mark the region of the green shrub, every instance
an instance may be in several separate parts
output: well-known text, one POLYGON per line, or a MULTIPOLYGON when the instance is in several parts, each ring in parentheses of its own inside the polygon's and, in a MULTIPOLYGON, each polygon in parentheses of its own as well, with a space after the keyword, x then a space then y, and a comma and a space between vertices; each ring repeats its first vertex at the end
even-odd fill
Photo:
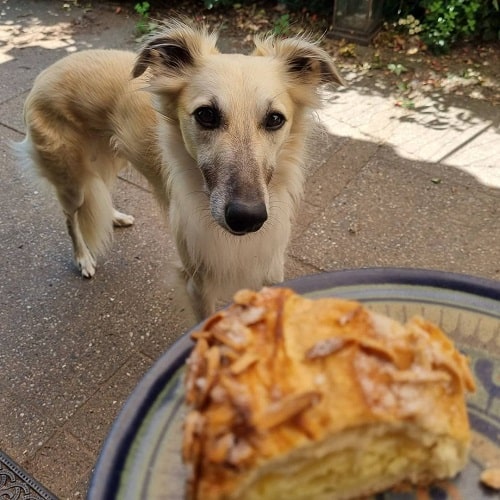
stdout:
POLYGON ((481 6, 481 0, 423 0, 421 3, 425 10, 425 17, 423 21, 421 37, 431 50, 438 52, 447 52, 454 43, 459 39, 463 39, 472 36, 476 31, 477 25, 476 21, 478 12, 481 6))
POLYGON ((141 36, 151 32, 157 27, 156 23, 150 20, 150 12, 151 6, 148 1, 143 1, 135 4, 134 9, 139 16, 139 19, 136 24, 136 31, 139 36, 141 36))
POLYGON ((387 5, 384 11, 387 20, 395 21, 398 28, 410 28, 407 19, 414 19, 418 22, 420 27, 416 30, 405 30, 411 34, 418 34, 433 52, 440 53, 447 52, 458 40, 500 40, 500 17, 499 0, 386 0, 387 5))

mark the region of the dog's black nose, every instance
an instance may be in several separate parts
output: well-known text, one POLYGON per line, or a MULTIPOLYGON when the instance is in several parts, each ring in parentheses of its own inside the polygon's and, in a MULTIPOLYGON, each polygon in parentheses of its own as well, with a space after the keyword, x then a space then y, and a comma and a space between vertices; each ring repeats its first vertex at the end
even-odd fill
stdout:
POLYGON ((245 234, 250 232, 254 232, 259 230, 267 219, 267 210, 265 204, 261 202, 257 203, 247 203, 235 201, 227 204, 225 210, 225 220, 227 225, 232 232, 236 234, 245 234))

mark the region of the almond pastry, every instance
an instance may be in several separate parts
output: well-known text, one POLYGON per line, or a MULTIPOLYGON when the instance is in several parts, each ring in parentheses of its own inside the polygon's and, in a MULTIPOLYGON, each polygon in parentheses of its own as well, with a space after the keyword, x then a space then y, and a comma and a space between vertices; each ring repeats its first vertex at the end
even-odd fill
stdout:
POLYGON ((421 485, 454 476, 466 465, 471 437, 464 396, 475 387, 466 359, 438 327, 419 317, 412 318, 404 325, 383 315, 369 311, 358 302, 331 298, 307 299, 286 288, 265 288, 258 293, 244 290, 237 293, 231 306, 206 320, 193 335, 196 345, 188 360, 185 383, 188 411, 184 427, 183 458, 189 469, 188 498, 201 500, 224 499, 244 500, 311 499, 345 500, 357 498, 408 483, 421 485))

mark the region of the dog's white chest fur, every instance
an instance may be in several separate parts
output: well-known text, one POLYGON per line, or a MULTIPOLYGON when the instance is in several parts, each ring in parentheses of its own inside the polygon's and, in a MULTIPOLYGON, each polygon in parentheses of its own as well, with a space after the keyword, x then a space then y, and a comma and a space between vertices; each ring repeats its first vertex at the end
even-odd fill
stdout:
POLYGON ((291 229, 291 222, 300 193, 293 193, 295 185, 300 192, 302 184, 301 179, 302 175, 300 166, 294 169, 297 182, 285 187, 281 185, 271 190, 268 219, 259 231, 240 236, 232 235, 217 224, 212 217, 209 202, 209 196, 204 185, 203 178, 197 167, 196 163, 185 150, 174 129, 169 133, 163 128, 163 156, 168 170, 169 212, 170 228, 177 242, 180 257, 190 276, 203 278, 205 285, 206 301, 209 297, 228 300, 235 291, 243 287, 257 289, 264 285, 283 281, 284 256, 291 229))

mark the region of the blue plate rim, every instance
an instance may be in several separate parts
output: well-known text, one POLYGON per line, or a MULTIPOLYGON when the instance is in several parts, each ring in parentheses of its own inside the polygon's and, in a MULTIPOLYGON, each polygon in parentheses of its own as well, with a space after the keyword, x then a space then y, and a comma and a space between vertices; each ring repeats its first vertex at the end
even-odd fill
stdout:
MULTIPOLYGON (((189 335, 196 325, 170 346, 157 360, 139 382, 125 403, 114 422, 101 450, 92 475, 87 496, 87 500, 110 500, 116 497, 127 456, 140 425, 153 403, 168 381, 184 363, 188 353, 194 345, 189 335)), ((290 280, 278 285, 288 287, 301 294, 319 291, 330 288, 348 286, 389 284, 423 286, 459 291, 482 297, 500 301, 500 281, 458 273, 414 268, 387 268, 364 268, 318 273, 290 280)))

